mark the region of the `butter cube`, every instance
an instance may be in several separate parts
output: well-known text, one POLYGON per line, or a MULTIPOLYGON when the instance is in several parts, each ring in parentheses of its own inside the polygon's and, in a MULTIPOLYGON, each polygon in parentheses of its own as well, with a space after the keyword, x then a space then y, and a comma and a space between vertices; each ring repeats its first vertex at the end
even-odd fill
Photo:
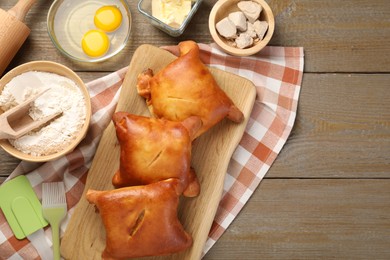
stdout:
POLYGON ((191 10, 191 4, 192 4, 191 0, 152 0, 152 15, 163 22, 170 26, 175 28, 179 28, 182 24, 188 15, 191 10))

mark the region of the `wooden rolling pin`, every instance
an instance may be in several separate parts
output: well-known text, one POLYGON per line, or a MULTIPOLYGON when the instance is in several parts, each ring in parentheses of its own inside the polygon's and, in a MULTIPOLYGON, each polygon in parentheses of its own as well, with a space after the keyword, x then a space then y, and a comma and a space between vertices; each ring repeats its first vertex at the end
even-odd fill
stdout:
POLYGON ((0 75, 2 75, 5 70, 18 51, 25 41, 30 33, 30 29, 23 23, 25 17, 27 13, 36 0, 19 0, 15 6, 11 8, 8 12, 0 9, 0 75))

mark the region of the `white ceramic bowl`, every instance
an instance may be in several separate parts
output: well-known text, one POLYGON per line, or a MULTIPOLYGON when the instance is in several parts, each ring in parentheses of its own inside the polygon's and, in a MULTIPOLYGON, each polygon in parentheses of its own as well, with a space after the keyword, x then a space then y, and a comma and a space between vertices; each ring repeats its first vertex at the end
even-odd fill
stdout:
POLYGON ((252 55, 258 52, 262 49, 268 44, 271 39, 274 32, 275 26, 274 16, 272 11, 268 4, 263 0, 253 0, 251 1, 256 2, 262 6, 262 11, 260 15, 260 21, 268 21, 268 29, 263 39, 257 42, 251 47, 243 49, 240 49, 231 45, 228 40, 220 35, 219 34, 216 29, 216 24, 231 13, 239 10, 237 3, 243 0, 219 0, 213 7, 210 13, 209 20, 209 27, 210 33, 213 39, 218 46, 225 52, 232 55, 239 56, 247 56, 252 55))
MULTIPOLYGON (((66 147, 62 150, 52 154, 43 156, 35 156, 21 152, 10 144, 9 140, 0 140, 0 146, 7 152, 15 157, 25 161, 40 162, 50 161, 58 158, 70 152, 82 141, 86 134, 89 127, 91 115, 91 105, 89 93, 85 85, 79 76, 69 68, 58 63, 47 61, 36 61, 23 64, 11 70, 0 79, 0 94, 6 85, 15 77, 23 73, 30 71, 37 71, 53 73, 66 77, 76 83, 81 90, 86 102, 86 119, 76 138, 66 147)), ((0 114, 4 112, 0 108, 0 114)))

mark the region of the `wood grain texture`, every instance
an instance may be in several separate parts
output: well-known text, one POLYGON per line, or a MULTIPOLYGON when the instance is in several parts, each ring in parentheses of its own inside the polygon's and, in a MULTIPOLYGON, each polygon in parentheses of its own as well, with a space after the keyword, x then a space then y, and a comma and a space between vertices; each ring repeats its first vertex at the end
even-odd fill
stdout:
MULTIPOLYGON (((305 70, 295 126, 287 142, 266 176, 247 204, 222 237, 212 248, 204 259, 390 259, 389 246, 390 242, 389 211, 390 191, 389 177, 390 171, 389 86, 390 58, 390 5, 388 0, 347 0, 343 1, 329 0, 266 0, 274 12, 276 27, 270 45, 281 46, 303 46, 305 54, 305 70)), ((133 15, 133 32, 128 44, 122 53, 108 62, 90 65, 75 63, 62 56, 50 42, 46 28, 46 15, 52 1, 38 1, 29 12, 25 21, 32 30, 29 37, 8 68, 33 60, 50 60, 62 63, 73 69, 87 82, 128 65, 137 47, 145 43, 157 46, 175 44, 182 40, 190 39, 207 44, 212 41, 208 29, 208 15, 216 0, 205 0, 184 34, 177 38, 171 37, 152 26, 136 9, 137 1, 128 1, 133 15)), ((19 161, 0 151, 0 183, 16 166, 19 161)), ((0 8, 8 10, 17 0, 1 0, 0 8)))
POLYGON ((20 160, 10 155, 2 149, 0 149, 0 156, 1 160, 0 167, 0 183, 2 183, 1 178, 3 178, 9 175, 16 167, 20 160))
MULTIPOLYGON (((245 117, 245 122, 237 124, 224 120, 195 140, 192 147, 191 166, 195 169, 201 188, 200 195, 195 198, 180 200, 179 217, 185 229, 193 237, 193 245, 187 250, 178 254, 155 259, 186 259, 191 260, 200 258, 222 194, 224 180, 229 161, 243 134, 255 100, 256 92, 253 83, 241 77, 216 69, 210 69, 216 81, 243 113, 245 117)), ((101 190, 113 190, 112 177, 119 167, 120 151, 114 127, 111 123, 104 133, 88 175, 85 189, 83 195, 74 212, 61 243, 61 253, 67 259, 100 259, 101 254, 105 247, 105 230, 99 214, 95 211, 94 206, 89 204, 85 198, 85 194, 88 189, 101 190)), ((138 115, 150 116, 144 99, 138 95, 136 90, 137 76, 148 67, 157 73, 177 57, 157 47, 149 45, 143 45, 138 48, 130 64, 124 81, 120 98, 118 102, 117 111, 124 111, 138 115)))
POLYGON ((298 115, 292 132, 285 146, 273 166, 273 170, 266 177, 292 178, 390 178, 390 93, 389 88, 390 74, 304 74, 298 109, 298 115))
POLYGON ((221 238, 205 257, 204 260, 268 259, 390 259, 389 241, 390 235, 390 180, 300 180, 295 180, 263 180, 251 199, 245 206, 243 210, 221 238))
MULTIPOLYGON (((303 46, 305 51, 305 72, 390 72, 390 61, 385 54, 390 52, 390 6, 387 0, 347 0, 343 1, 333 0, 324 1, 320 0, 267 0, 274 13, 276 26, 274 35, 269 45, 282 46, 303 46)), ((26 22, 32 31, 26 43, 21 49, 9 67, 13 67, 30 60, 44 59, 62 63, 78 71, 112 71, 124 67, 129 63, 136 48, 142 44, 153 44, 162 45, 175 44, 182 40, 190 39, 200 42, 208 43, 213 42, 208 28, 208 17, 212 7, 216 0, 204 0, 196 14, 183 35, 177 38, 173 38, 151 25, 137 10, 137 1, 128 1, 131 9, 133 21, 132 35, 127 45, 121 54, 101 64, 82 64, 71 61, 59 54, 53 46, 48 36, 46 28, 46 17, 51 1, 38 1, 31 9, 26 18, 26 22)), ((6 0, 0 2, 0 8, 7 9, 16 3, 12 0, 6 0)))
POLYGON ((268 2, 274 12, 277 27, 271 44, 286 46, 305 46, 305 72, 389 72, 390 61, 384 53, 389 53, 390 33, 390 6, 388 0, 376 0, 372 1, 352 0, 345 1, 331 0, 324 1, 318 0, 305 1, 293 0, 273 0, 268 2))

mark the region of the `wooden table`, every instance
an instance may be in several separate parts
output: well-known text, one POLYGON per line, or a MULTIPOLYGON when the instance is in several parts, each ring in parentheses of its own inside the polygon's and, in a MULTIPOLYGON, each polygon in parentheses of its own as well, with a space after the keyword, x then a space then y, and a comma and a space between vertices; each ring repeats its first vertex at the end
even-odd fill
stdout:
MULTIPOLYGON (((204 259, 390 259, 390 4, 388 0, 336 0, 267 0, 276 17, 276 29, 270 45, 279 46, 303 46, 305 51, 305 67, 296 123, 286 144, 265 178, 237 218, 204 259)), ((135 50, 140 45, 146 43, 158 46, 172 44, 188 39, 208 43, 212 41, 208 28, 208 15, 216 0, 205 0, 186 31, 180 38, 173 38, 153 27, 137 10, 136 0, 128 1, 133 15, 132 36, 123 52, 110 60, 98 65, 88 65, 75 63, 62 56, 53 46, 46 32, 46 15, 52 1, 41 0, 31 9, 25 21, 33 31, 8 69, 29 61, 38 60, 49 60, 61 63, 73 69, 87 82, 128 65, 135 50)), ((0 150, 0 183, 16 167, 18 161, 0 150)), ((2 0, 0 8, 9 9, 17 0, 2 0)))

